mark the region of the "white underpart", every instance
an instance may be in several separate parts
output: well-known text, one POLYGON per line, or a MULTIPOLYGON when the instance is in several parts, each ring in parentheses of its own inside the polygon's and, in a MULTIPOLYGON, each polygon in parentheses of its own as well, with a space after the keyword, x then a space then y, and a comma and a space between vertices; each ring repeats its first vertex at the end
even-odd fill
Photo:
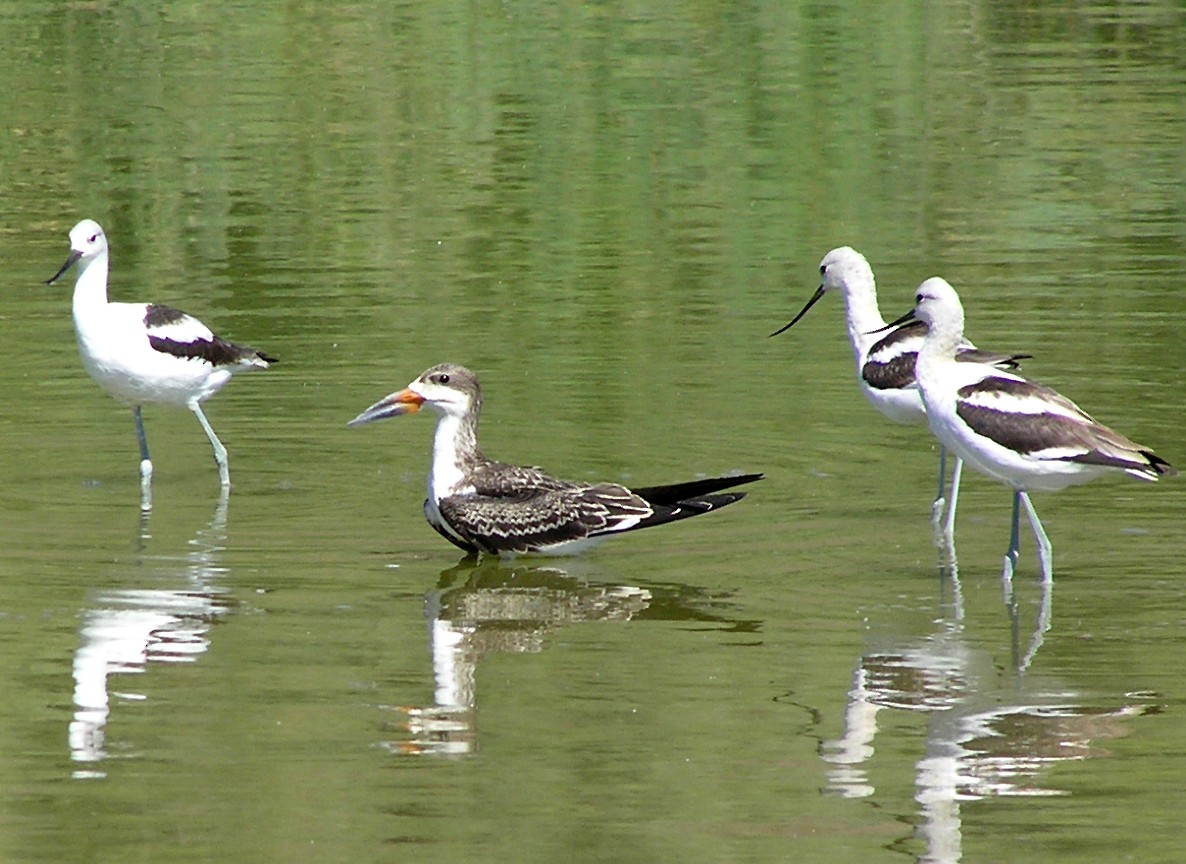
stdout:
POLYGON ((456 442, 462 421, 459 415, 438 407, 439 419, 435 433, 432 464, 428 480, 426 515, 433 524, 443 528, 458 539, 462 539, 441 516, 439 505, 441 499, 457 495, 471 494, 475 491, 473 486, 467 482, 465 473, 458 457, 456 442))
MULTIPOLYGON (((605 539, 613 535, 617 531, 611 531, 600 535, 565 541, 548 546, 541 547, 533 554, 538 554, 550 556, 566 556, 580 554, 589 549, 601 544, 605 539)), ((508 558, 516 557, 517 553, 503 553, 501 557, 508 558)))
MULTIPOLYGON (((866 362, 886 363, 904 354, 919 351, 923 342, 922 337, 902 341, 870 357, 870 350, 887 335, 886 322, 879 309, 874 275, 863 255, 846 246, 826 255, 827 271, 824 278, 824 291, 837 291, 844 297, 848 334, 855 358, 858 382, 863 394, 878 411, 892 421, 905 424, 920 424, 926 422, 926 411, 916 382, 905 388, 883 389, 871 387, 862 376, 866 362)), ((960 339, 960 348, 975 348, 967 339, 960 339)))
MULTIPOLYGON (((916 373, 926 408, 929 427, 940 442, 978 471, 1016 489, 1053 491, 1092 480, 1113 470, 1106 467, 1059 460, 1048 455, 1022 454, 975 432, 957 414, 957 390, 990 377, 1025 380, 985 364, 955 361, 955 353, 961 341, 964 320, 962 308, 949 285, 945 287, 951 294, 942 301, 929 300, 919 307, 920 314, 929 323, 929 335, 919 356, 916 373)), ((1065 407, 1038 397, 992 396, 985 394, 979 404, 992 409, 1028 414, 1055 413, 1082 421, 1080 415, 1069 414, 1065 407)), ((1082 448, 1076 448, 1062 455, 1082 454, 1082 448)), ((921 293, 932 279, 919 288, 921 293)))
MULTIPOLYGON (((863 377, 863 369, 869 358, 870 349, 887 334, 883 330, 887 324, 879 309, 874 276, 866 260, 854 250, 845 248, 839 251, 838 258, 829 264, 824 284, 826 291, 838 290, 845 300, 847 330, 856 362, 857 379, 862 393, 877 410, 892 421, 907 424, 918 424, 925 421, 925 412, 918 389, 914 386, 902 389, 880 389, 871 387, 863 377)), ((912 341, 875 358, 883 363, 900 353, 917 347, 912 341)))
MULTIPOLYGON (((73 316, 81 359, 89 374, 111 395, 130 404, 155 403, 188 407, 211 396, 230 380, 231 371, 216 368, 202 359, 183 359, 157 351, 149 344, 144 322, 147 304, 107 303, 108 252, 104 252, 83 263, 73 296, 73 316)), ((210 338, 210 330, 196 320, 187 316, 189 324, 176 330, 178 334, 189 333, 190 340, 170 334, 166 337, 189 342, 198 329, 210 338)))

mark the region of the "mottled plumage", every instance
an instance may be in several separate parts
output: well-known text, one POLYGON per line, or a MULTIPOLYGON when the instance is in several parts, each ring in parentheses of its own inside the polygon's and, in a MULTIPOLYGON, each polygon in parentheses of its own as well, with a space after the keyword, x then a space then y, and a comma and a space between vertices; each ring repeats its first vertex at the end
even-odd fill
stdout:
POLYGON ((427 403, 441 415, 435 438, 433 464, 425 508, 426 518, 436 531, 466 552, 508 555, 536 552, 556 555, 577 551, 592 541, 612 534, 675 521, 723 507, 744 497, 744 492, 721 493, 725 489, 760 479, 761 475, 716 478, 666 486, 631 489, 615 483, 576 483, 552 477, 540 469, 486 460, 477 444, 477 426, 481 405, 481 391, 476 377, 467 368, 445 363, 427 370, 407 388, 380 400, 349 423, 353 426, 416 411, 427 403))

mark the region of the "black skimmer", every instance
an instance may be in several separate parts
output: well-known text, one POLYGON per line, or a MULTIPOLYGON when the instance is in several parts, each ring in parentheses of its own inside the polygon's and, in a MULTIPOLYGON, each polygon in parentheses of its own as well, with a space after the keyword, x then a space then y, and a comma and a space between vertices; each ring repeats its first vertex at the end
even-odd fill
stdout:
POLYGON ((719 509, 743 498, 745 493, 721 491, 760 479, 765 475, 751 474, 698 480, 670 485, 629 489, 617 483, 580 483, 557 479, 536 468, 490 461, 482 454, 476 438, 482 399, 478 378, 466 367, 444 363, 430 368, 404 389, 379 400, 348 423, 352 427, 417 411, 426 404, 439 413, 425 514, 431 526, 452 543, 469 553, 511 555, 527 553, 570 554, 610 535, 671 522, 719 509))

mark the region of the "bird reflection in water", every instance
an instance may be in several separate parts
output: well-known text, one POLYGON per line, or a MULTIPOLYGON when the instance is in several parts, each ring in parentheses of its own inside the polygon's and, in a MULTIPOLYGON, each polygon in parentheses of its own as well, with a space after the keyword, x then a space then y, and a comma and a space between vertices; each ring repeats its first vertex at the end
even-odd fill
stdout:
POLYGON ((493 558, 467 559, 443 572, 436 588, 426 595, 425 606, 435 686, 433 705, 418 707, 401 707, 411 739, 386 744, 393 751, 410 754, 465 755, 476 747, 473 714, 476 704, 476 673, 480 660, 491 653, 539 653, 549 633, 568 624, 602 620, 627 622, 649 606, 652 592, 636 586, 593 583, 554 566, 511 565, 493 558))
MULTIPOLYGON (((866 652, 859 659, 847 699, 842 737, 822 742, 820 754, 825 764, 826 791, 849 798, 872 798, 877 791, 867 771, 874 756, 879 713, 885 710, 916 712, 927 715, 925 752, 915 763, 916 838, 927 850, 917 860, 929 862, 957 862, 962 856, 962 803, 996 797, 1061 795, 1067 792, 1043 785, 1042 774, 1055 763, 1109 755, 1101 742, 1128 735, 1128 719, 1159 710, 1152 699, 1141 694, 1125 694, 1113 704, 1088 704, 1059 683, 1002 674, 987 652, 971 649, 964 640, 962 621, 943 617, 933 633, 866 652)), ((903 743, 886 744, 886 750, 897 750, 903 743)))
POLYGON ((75 779, 105 777, 101 764, 108 756, 105 731, 114 705, 145 700, 145 694, 113 688, 112 676, 145 673, 150 662, 192 662, 208 649, 210 626, 228 611, 231 603, 229 592, 218 583, 224 571, 219 560, 225 547, 228 497, 224 489, 209 523, 189 541, 190 548, 180 556, 148 555, 150 511, 141 511, 137 582, 154 586, 107 590, 95 595, 82 617, 79 646, 73 661, 74 712, 68 735, 75 779))
MULTIPOLYGON (((1053 579, 1043 579, 1038 583, 1039 597, 1033 630, 1023 653, 1021 645, 1022 618, 1019 600, 1011 578, 1002 580, 1005 606, 1010 619, 1014 668, 1023 673, 1030 668, 1051 627, 1053 606, 1053 579)), ((950 588, 951 598, 944 597, 944 603, 950 605, 953 620, 959 622, 963 620, 964 609, 962 588, 959 576, 957 558, 953 536, 949 534, 944 536, 938 544, 940 585, 945 591, 950 588)))
POLYGON ((487 655, 509 653, 535 654, 543 651, 551 634, 569 624, 598 621, 674 620, 723 625, 735 632, 757 627, 755 622, 737 620, 721 610, 725 597, 689 586, 667 584, 643 587, 611 581, 593 563, 566 559, 563 567, 506 562, 492 557, 468 558, 442 573, 437 587, 426 595, 425 606, 435 686, 433 704, 425 706, 405 706, 394 709, 407 716, 400 725, 409 737, 382 745, 400 754, 466 755, 477 747, 474 718, 477 701, 476 678, 479 664, 487 655))

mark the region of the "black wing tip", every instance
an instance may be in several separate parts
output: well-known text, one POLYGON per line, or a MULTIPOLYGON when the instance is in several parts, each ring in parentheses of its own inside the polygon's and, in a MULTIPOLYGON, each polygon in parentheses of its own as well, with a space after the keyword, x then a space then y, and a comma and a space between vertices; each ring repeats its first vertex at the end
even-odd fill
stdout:
MULTIPOLYGON (((764 472, 743 474, 727 475, 710 480, 705 482, 722 484, 715 487, 722 490, 763 480, 766 476, 764 472)), ((746 493, 738 493, 743 496, 746 493)))
POLYGON ((741 475, 737 475, 738 484, 742 483, 755 482, 766 478, 765 472, 756 472, 758 473, 753 473, 741 475))
POLYGON ((747 496, 747 492, 728 492, 704 496, 686 501, 681 503, 682 506, 694 507, 701 506, 703 512, 719 509, 739 501, 747 496))
POLYGON ((215 367, 234 366, 245 364, 257 366, 260 361, 266 365, 279 361, 256 349, 235 344, 215 336, 211 339, 200 339, 192 341, 182 341, 148 333, 148 340, 151 347, 158 352, 183 359, 200 359, 215 367))
POLYGON ((1147 450, 1140 450, 1141 454, 1148 460, 1150 470, 1154 472, 1157 476, 1171 477, 1179 475, 1179 471, 1167 461, 1151 451, 1147 450))
MULTIPOLYGON (((678 521, 716 511, 735 503, 746 497, 746 492, 724 492, 696 495, 688 498, 655 506, 655 513, 650 517, 642 521, 629 530, 652 527, 678 521)), ((749 475, 754 478, 760 475, 749 475)))
POLYGON ((631 487, 630 491, 653 505, 672 505, 684 501, 709 495, 727 489, 764 479, 765 473, 750 473, 724 476, 649 487, 631 487))

